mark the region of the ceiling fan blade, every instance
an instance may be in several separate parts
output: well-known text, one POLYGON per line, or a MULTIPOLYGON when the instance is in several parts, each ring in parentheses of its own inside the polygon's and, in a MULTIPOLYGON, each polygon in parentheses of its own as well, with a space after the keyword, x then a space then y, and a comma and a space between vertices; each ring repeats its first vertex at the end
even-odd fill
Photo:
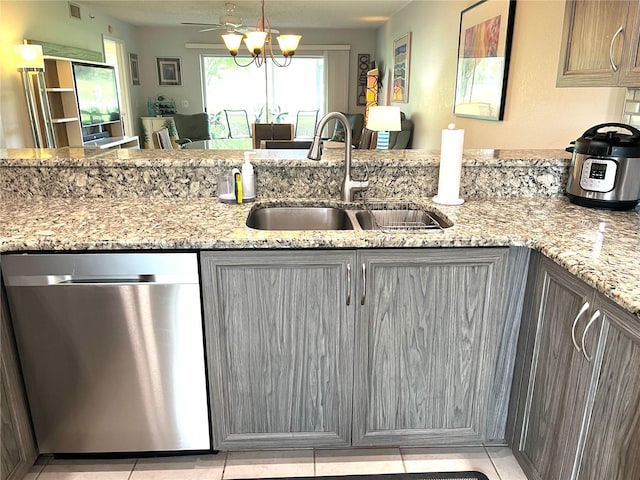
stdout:
POLYGON ((204 26, 215 27, 222 27, 223 25, 215 23, 206 23, 188 22, 181 22, 182 25, 204 26))

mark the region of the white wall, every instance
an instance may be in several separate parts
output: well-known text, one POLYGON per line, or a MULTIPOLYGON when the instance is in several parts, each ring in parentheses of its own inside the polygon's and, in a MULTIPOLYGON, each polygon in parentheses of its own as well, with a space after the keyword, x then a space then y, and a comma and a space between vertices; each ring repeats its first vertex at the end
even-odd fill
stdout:
MULTIPOLYGON (((81 6, 82 20, 70 18, 67 1, 0 0, 0 148, 16 148, 32 146, 32 142, 26 105, 20 76, 15 67, 12 45, 22 43, 24 38, 48 42, 102 52, 102 34, 123 40, 129 51, 137 50, 137 37, 135 27, 81 6)), ((137 87, 132 87, 132 103, 137 103, 137 87)))
MULTIPOLYGON (((222 43, 220 32, 200 33, 196 27, 172 27, 168 28, 136 27, 104 15, 86 6, 81 5, 82 19, 78 20, 69 16, 67 0, 0 0, 0 57, 2 61, 0 72, 0 148, 18 148, 32 145, 28 116, 20 79, 13 60, 13 45, 21 42, 26 38, 55 43, 102 52, 102 34, 124 40, 129 53, 138 53, 141 85, 130 87, 133 117, 147 116, 147 98, 161 94, 176 99, 180 113, 193 113, 202 111, 202 99, 199 57, 203 50, 185 49, 185 43, 222 43), (158 87, 156 78, 155 57, 180 57, 182 61, 183 86, 179 87, 158 87), (190 106, 184 109, 181 104, 182 100, 186 100, 190 106)), ((349 91, 348 95, 349 111, 363 111, 364 107, 356 106, 357 88, 357 53, 368 53, 374 58, 376 32, 371 30, 301 30, 303 44, 351 44, 349 91)), ((137 135, 141 133, 141 123, 137 119, 134 123, 137 135)))
MULTIPOLYGON (((453 121, 465 131, 465 148, 563 148, 590 126, 603 122, 618 120, 622 112, 625 88, 556 88, 555 83, 564 11, 564 0, 518 0, 504 122, 494 122, 456 117, 452 114, 460 13, 472 0, 416 0, 396 14, 377 33, 369 31, 323 30, 302 31, 304 44, 351 44, 349 103, 349 111, 361 111, 356 104, 357 53, 378 53, 374 55, 378 64, 389 73, 392 41, 409 30, 413 36, 409 104, 397 104, 415 123, 414 148, 439 149, 441 128, 453 121)), ((198 51, 183 48, 186 42, 213 43, 217 34, 202 34, 192 28, 136 28, 82 6, 83 20, 69 18, 67 1, 0 0, 0 148, 17 148, 31 145, 29 125, 19 75, 14 66, 12 46, 28 38, 102 51, 102 34, 123 39, 129 52, 139 54, 141 86, 131 87, 134 116, 146 115, 146 97, 161 94, 190 101, 186 114, 202 109, 198 51), (155 78, 155 56, 180 56, 183 60, 183 87, 158 87, 155 78)))
MULTIPOLYGON (((141 47, 138 52, 140 64, 141 88, 144 98, 160 95, 175 99, 179 113, 192 113, 201 112, 203 108, 203 99, 200 80, 200 55, 208 53, 224 53, 225 49, 185 49, 185 43, 216 44, 223 46, 220 31, 200 33, 197 27, 139 27, 138 32, 141 47), (181 57, 183 86, 158 86, 156 76, 155 57, 181 57), (182 106, 183 99, 189 103, 188 109, 182 106)), ((356 105, 357 93, 357 54, 368 53, 374 60, 376 32, 371 30, 326 30, 320 29, 308 30, 302 29, 295 32, 302 35, 301 46, 326 44, 351 46, 350 55, 349 112, 363 112, 365 107, 356 105)), ((138 111, 138 115, 147 115, 146 102, 138 111)), ((253 66, 246 68, 257 68, 253 66)))
MULTIPOLYGON (((621 118, 625 92, 624 88, 556 88, 555 84, 560 48, 564 11, 564 0, 518 0, 517 4, 504 120, 499 122, 471 119, 453 116, 453 109, 460 11, 476 2, 460 0, 434 1, 416 0, 392 17, 386 25, 378 31, 377 42, 378 62, 383 65, 387 74, 392 67, 392 40, 408 31, 412 31, 412 43, 409 104, 397 104, 415 123, 413 148, 440 149, 441 128, 452 122, 465 130, 465 148, 563 148, 591 126, 607 121, 617 121, 621 118)), ((382 99, 386 96, 387 75, 382 99)))

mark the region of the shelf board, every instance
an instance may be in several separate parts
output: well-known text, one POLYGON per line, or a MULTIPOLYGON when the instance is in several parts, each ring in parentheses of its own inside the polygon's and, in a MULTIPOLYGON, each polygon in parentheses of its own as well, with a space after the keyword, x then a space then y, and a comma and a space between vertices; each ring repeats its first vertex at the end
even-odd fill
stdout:
POLYGON ((47 93, 48 92, 74 92, 74 89, 72 88, 60 87, 50 87, 46 88, 47 93))
POLYGON ((54 118, 52 119, 52 123, 60 124, 61 123, 67 123, 76 121, 80 121, 78 117, 69 117, 67 118, 54 118))

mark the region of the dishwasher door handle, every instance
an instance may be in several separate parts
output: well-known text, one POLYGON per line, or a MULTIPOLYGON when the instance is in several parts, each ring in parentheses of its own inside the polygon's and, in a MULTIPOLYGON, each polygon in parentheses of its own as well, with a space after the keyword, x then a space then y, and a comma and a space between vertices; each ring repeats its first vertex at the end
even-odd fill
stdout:
POLYGON ((7 285, 12 286, 66 286, 64 287, 95 285, 103 286, 134 285, 165 284, 169 285, 188 284, 198 284, 199 280, 196 274, 138 274, 140 275, 98 276, 50 275, 17 275, 7 279, 7 285))
MULTIPOLYGON (((76 277, 70 276, 61 281, 56 284, 80 284, 84 285, 89 284, 134 284, 155 283, 159 283, 156 275, 136 275, 138 276, 126 277, 76 277)), ((183 283, 181 282, 163 282, 166 283, 183 283)))

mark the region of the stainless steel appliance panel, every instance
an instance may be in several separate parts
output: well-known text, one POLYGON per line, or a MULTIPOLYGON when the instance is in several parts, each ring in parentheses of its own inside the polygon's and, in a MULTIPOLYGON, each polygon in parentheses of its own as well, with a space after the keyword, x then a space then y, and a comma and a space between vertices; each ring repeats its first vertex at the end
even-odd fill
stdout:
POLYGON ((209 450, 210 444, 197 261, 196 254, 80 254, 76 255, 3 255, 2 264, 33 422, 40 453, 84 453, 193 450, 209 450))

